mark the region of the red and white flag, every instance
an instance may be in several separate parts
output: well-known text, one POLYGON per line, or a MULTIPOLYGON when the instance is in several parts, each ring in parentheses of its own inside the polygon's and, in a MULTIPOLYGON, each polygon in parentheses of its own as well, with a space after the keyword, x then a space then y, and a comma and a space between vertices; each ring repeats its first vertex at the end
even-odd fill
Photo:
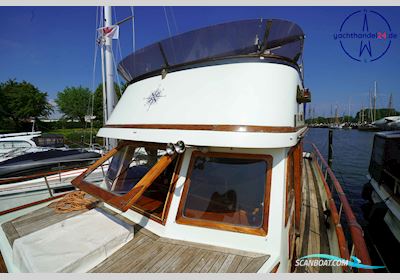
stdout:
POLYGON ((117 25, 111 25, 113 26, 105 27, 104 27, 97 29, 101 37, 106 37, 114 39, 118 39, 119 35, 119 26, 117 25))

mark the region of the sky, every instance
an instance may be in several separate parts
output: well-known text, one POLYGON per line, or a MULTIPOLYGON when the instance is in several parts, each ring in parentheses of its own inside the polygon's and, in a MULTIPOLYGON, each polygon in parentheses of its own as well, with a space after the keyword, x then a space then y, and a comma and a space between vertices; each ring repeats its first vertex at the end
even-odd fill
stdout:
MULTIPOLYGON (((353 16, 345 20, 350 15, 364 7, 133 7, 134 29, 130 20, 120 26, 120 41, 114 41, 114 53, 116 63, 134 50, 176 34, 202 27, 234 20, 258 18, 278 18, 295 22, 301 27, 306 35, 303 58, 304 62, 305 84, 312 92, 311 108, 315 108, 315 115, 330 116, 332 107, 338 106, 340 115, 349 110, 349 103, 351 114, 355 114, 361 107, 369 105, 369 91, 373 89, 374 81, 378 84, 377 107, 387 107, 389 95, 393 94, 393 106, 400 111, 400 85, 399 76, 400 54, 400 7, 379 7, 365 8, 382 15, 391 29, 391 33, 399 34, 398 38, 391 39, 388 51, 376 61, 360 62, 350 58, 342 48, 339 40, 334 40, 334 34, 340 32, 341 26, 343 32, 360 32, 367 28, 370 32, 386 31, 385 22, 369 14, 367 24, 361 17, 353 16)), ((101 70, 99 51, 96 52, 96 29, 100 7, 0 7, 0 83, 10 79, 30 81, 42 91, 47 92, 50 100, 54 100, 59 92, 68 86, 83 86, 93 90, 101 81, 101 70)), ((131 7, 114 7, 113 12, 114 20, 119 21, 133 14, 131 7)), ((343 40, 344 49, 353 56, 357 54, 361 40, 343 40)), ((390 40, 374 40, 372 44, 372 54, 381 53, 390 40)), ((362 56, 368 58, 368 49, 364 49, 362 56)))

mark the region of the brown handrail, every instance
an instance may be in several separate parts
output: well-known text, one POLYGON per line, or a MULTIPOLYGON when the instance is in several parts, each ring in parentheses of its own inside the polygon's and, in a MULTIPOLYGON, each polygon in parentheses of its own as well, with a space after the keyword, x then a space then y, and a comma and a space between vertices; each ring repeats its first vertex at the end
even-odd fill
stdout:
POLYGON ((47 176, 55 175, 72 171, 74 171, 87 168, 87 166, 83 167, 78 167, 70 169, 60 169, 53 171, 38 173, 32 175, 28 175, 16 177, 4 178, 0 178, 0 185, 5 184, 15 183, 25 181, 32 179, 39 179, 44 177, 47 176))
MULTIPOLYGON (((324 167, 326 172, 329 176, 334 188, 337 193, 342 206, 342 210, 345 214, 345 216, 350 232, 354 248, 354 252, 357 257, 361 260, 363 264, 371 265, 371 261, 363 235, 363 231, 361 227, 358 223, 349 203, 345 194, 339 182, 335 176, 333 172, 323 157, 318 149, 315 144, 311 143, 316 155, 321 162, 324 167)), ((335 222, 335 226, 337 225, 336 223, 340 223, 340 213, 337 217, 333 212, 336 210, 337 215, 337 210, 328 185, 323 179, 325 187, 329 190, 330 197, 328 197, 331 208, 332 214, 332 218, 336 220, 335 222)), ((340 248, 345 245, 346 246, 348 244, 343 244, 346 240, 343 241, 342 238, 338 238, 340 248)), ((360 272, 372 272, 371 270, 365 269, 359 269, 360 272)))
POLYGON ((324 185, 327 196, 331 213, 331 219, 335 227, 336 235, 338 239, 340 256, 344 259, 349 260, 350 256, 343 228, 340 222, 340 218, 331 192, 328 184, 324 178, 322 171, 320 168, 315 168, 319 171, 318 172, 322 179, 322 181, 324 185))
POLYGON ((43 203, 57 199, 62 197, 66 195, 68 193, 65 193, 63 194, 36 201, 26 204, 9 209, 2 211, 0 211, 0 216, 17 211, 27 208, 43 203))

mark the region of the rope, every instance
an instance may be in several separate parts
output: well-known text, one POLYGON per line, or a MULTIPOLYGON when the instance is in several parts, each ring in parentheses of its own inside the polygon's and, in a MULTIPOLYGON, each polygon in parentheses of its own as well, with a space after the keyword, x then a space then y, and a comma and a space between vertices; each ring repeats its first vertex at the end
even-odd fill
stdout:
POLYGON ((53 208, 54 209, 56 213, 66 213, 88 209, 91 209, 95 207, 97 203, 97 200, 93 198, 85 198, 86 193, 82 191, 75 191, 66 195, 60 200, 52 203, 48 205, 49 208, 53 208))

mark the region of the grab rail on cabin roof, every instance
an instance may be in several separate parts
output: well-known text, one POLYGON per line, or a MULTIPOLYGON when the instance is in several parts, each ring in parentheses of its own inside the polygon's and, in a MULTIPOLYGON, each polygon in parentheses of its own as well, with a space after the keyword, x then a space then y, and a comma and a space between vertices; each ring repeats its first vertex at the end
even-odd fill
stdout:
MULTIPOLYGON (((361 263, 367 265, 371 265, 371 261, 364 238, 363 230, 358 223, 345 194, 338 180, 318 149, 315 144, 311 143, 314 151, 316 162, 320 168, 321 176, 322 176, 326 190, 332 214, 332 218, 335 225, 337 234, 338 236, 339 248, 342 258, 348 259, 354 255, 361 260, 361 263), (344 235, 342 226, 347 226, 350 232, 352 245, 351 246, 351 252, 349 255, 346 239, 344 235), (335 191, 340 202, 339 212, 337 213, 336 205, 332 195, 335 191), (342 225, 340 221, 342 217, 342 212, 344 212, 346 224, 342 225)), ((359 269, 359 272, 372 272, 371 270, 365 269, 359 269)))

